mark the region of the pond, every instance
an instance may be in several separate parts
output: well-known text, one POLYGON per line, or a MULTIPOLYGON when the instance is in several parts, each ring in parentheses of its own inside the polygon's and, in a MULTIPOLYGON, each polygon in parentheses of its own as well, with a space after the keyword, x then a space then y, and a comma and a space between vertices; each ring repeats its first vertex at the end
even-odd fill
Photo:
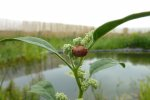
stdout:
MULTIPOLYGON (((98 53, 93 53, 89 54, 85 61, 84 60, 83 67, 84 69, 88 69, 91 62, 96 61, 96 60, 102 58, 112 58, 117 60, 126 64, 126 68, 123 68, 119 66, 115 66, 96 73, 93 77, 94 78, 98 80, 100 84, 98 89, 94 91, 94 90, 90 88, 84 96, 86 100, 94 100, 95 97, 98 100, 101 98, 108 100, 121 100, 118 98, 125 96, 126 98, 130 98, 130 100, 136 100, 139 89, 139 85, 140 81, 145 80, 147 76, 150 76, 150 53, 114 53, 106 52, 104 53, 100 52, 98 53)), ((55 88, 58 92, 63 92, 69 96, 70 100, 74 100, 76 96, 77 90, 78 89, 74 80, 74 79, 67 75, 68 70, 69 70, 55 55, 51 54, 50 55, 46 60, 41 61, 37 61, 30 63, 27 64, 19 61, 17 65, 11 65, 10 63, 9 67, 0 70, 1 80, 4 78, 3 87, 6 87, 9 83, 10 80, 14 80, 17 86, 21 88, 30 83, 33 79, 41 77, 51 82, 55 88)))

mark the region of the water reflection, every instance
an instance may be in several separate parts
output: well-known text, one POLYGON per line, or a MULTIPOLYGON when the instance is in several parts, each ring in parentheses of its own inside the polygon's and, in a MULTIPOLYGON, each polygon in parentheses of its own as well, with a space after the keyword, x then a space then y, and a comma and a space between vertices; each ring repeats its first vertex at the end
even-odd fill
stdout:
POLYGON ((96 56, 97 58, 102 57, 102 58, 105 57, 112 58, 116 59, 120 61, 128 61, 132 63, 133 64, 139 64, 146 65, 150 65, 150 58, 149 60, 150 56, 150 53, 113 53, 110 52, 106 53, 98 53, 93 56, 96 56))
MULTIPOLYGON (((126 68, 125 69, 121 67, 117 66, 101 71, 93 76, 95 78, 101 83, 100 87, 96 90, 94 95, 90 90, 85 94, 85 96, 86 100, 91 100, 95 97, 95 93, 96 94, 100 95, 100 93, 103 93, 103 96, 108 100, 115 100, 121 96, 125 94, 126 96, 130 94, 131 95, 133 95, 130 100, 136 100, 137 96, 133 94, 135 93, 138 94, 139 87, 139 81, 145 79, 145 77, 150 75, 150 68, 149 70, 150 64, 150 58, 149 60, 150 55, 148 54, 120 54, 102 53, 99 53, 95 54, 90 54, 83 64, 83 68, 87 69, 89 68, 89 64, 96 60, 100 58, 106 57, 110 57, 116 59, 120 61, 125 62, 126 66, 126 68)), ((10 75, 12 80, 13 78, 17 86, 22 87, 28 84, 31 80, 35 78, 39 75, 43 75, 43 77, 47 80, 51 81, 57 91, 61 92, 65 92, 70 98, 71 100, 75 100, 74 99, 76 95, 77 87, 75 81, 70 77, 65 74, 69 69, 67 67, 54 69, 54 67, 58 67, 58 66, 63 63, 59 60, 53 55, 51 55, 50 58, 43 62, 31 64, 31 66, 28 66, 18 67, 14 69, 9 69, 7 77, 3 84, 4 88, 9 82, 9 77, 10 75), (30 69, 30 72, 25 72, 30 69), (49 59, 53 59, 52 61, 49 59), (33 74, 28 74, 31 73, 33 74)))
POLYGON ((46 71, 45 70, 57 68, 61 63, 62 65, 62 61, 60 59, 56 59, 58 58, 54 55, 52 53, 51 55, 47 57, 48 58, 41 61, 35 61, 28 63, 27 63, 24 61, 18 62, 15 64, 9 64, 9 63, 6 65, 0 66, 1 70, 0 68, 0 79, 6 74, 5 80, 8 80, 23 76, 28 75, 34 73, 38 73, 42 71, 46 71))

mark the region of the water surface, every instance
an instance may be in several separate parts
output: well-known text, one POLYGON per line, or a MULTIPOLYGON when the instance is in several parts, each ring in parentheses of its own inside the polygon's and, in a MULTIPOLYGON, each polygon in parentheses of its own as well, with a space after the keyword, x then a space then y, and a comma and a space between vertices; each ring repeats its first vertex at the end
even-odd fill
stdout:
MULTIPOLYGON (((145 80, 147 76, 150 76, 150 54, 148 53, 95 53, 91 53, 86 59, 83 64, 83 68, 85 69, 89 69, 91 63, 101 58, 113 58, 117 60, 126 64, 126 68, 123 68, 118 65, 104 70, 97 73, 93 75, 93 78, 95 78, 99 81, 100 85, 99 87, 96 91, 92 92, 91 93, 92 89, 89 89, 87 93, 85 93, 85 100, 91 100, 94 98, 100 98, 101 95, 108 100, 114 100, 118 99, 124 95, 130 98, 130 100, 136 100, 137 96, 138 96, 139 86, 140 81, 145 80)), ((75 83, 74 79, 70 77, 66 74, 69 70, 64 64, 53 55, 51 55, 45 60, 40 62, 36 62, 36 61, 30 64, 17 63, 19 65, 15 65, 6 69, 2 69, 0 73, 2 77, 7 71, 7 73, 5 76, 5 80, 3 84, 4 87, 8 85, 9 81, 12 79, 15 81, 16 85, 20 87, 21 88, 25 85, 29 84, 32 80, 32 79, 36 78, 40 76, 49 81, 53 84, 56 90, 60 92, 65 92, 69 97, 72 100, 76 97, 77 89, 76 83, 75 83), (59 68, 59 66, 64 66, 63 68, 59 68)))

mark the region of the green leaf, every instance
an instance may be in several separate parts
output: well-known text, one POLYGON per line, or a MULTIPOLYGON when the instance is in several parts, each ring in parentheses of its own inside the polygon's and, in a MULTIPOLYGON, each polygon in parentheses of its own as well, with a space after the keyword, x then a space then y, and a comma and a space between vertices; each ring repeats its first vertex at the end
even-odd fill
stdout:
POLYGON ((101 36, 105 35, 105 34, 113 29, 121 24, 122 24, 128 21, 142 17, 150 16, 150 11, 146 12, 144 12, 132 14, 123 18, 116 20, 110 21, 100 26, 94 31, 93 35, 94 41, 98 40, 101 36))
POLYGON ((49 43, 46 41, 40 38, 34 37, 19 37, 17 38, 13 38, 1 40, 0 42, 7 41, 14 41, 15 40, 24 42, 38 46, 46 49, 54 53, 57 53, 56 49, 49 43))
POLYGON ((118 63, 124 68, 125 68, 125 64, 123 63, 118 63))
POLYGON ((69 68, 71 68, 71 65, 61 56, 51 44, 44 40, 40 38, 34 37, 19 37, 17 38, 12 38, 8 39, 0 40, 0 42, 9 41, 14 41, 15 40, 24 42, 38 46, 46 49, 49 51, 53 52, 55 54, 68 65, 69 68))
POLYGON ((40 82, 39 82, 31 87, 31 90, 29 92, 37 94, 41 96, 42 97, 43 97, 47 100, 56 100, 55 95, 56 93, 51 83, 47 81, 42 81, 40 82))
POLYGON ((113 59, 109 58, 102 58, 104 59, 100 59, 91 64, 90 69, 90 76, 95 73, 101 70, 112 67, 116 65, 121 65, 124 69, 125 65, 124 63, 120 63, 117 61, 113 59))

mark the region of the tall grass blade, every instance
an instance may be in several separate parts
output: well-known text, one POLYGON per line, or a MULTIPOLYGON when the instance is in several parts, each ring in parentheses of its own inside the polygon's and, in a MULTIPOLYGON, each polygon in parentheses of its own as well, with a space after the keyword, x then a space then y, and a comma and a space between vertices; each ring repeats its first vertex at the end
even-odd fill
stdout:
POLYGON ((123 18, 116 20, 110 21, 100 26, 94 31, 94 36, 93 34, 94 41, 97 41, 101 36, 105 35, 105 34, 113 29, 121 24, 122 24, 128 21, 139 18, 143 17, 150 16, 150 11, 146 11, 148 12, 144 12, 132 14, 123 18))

